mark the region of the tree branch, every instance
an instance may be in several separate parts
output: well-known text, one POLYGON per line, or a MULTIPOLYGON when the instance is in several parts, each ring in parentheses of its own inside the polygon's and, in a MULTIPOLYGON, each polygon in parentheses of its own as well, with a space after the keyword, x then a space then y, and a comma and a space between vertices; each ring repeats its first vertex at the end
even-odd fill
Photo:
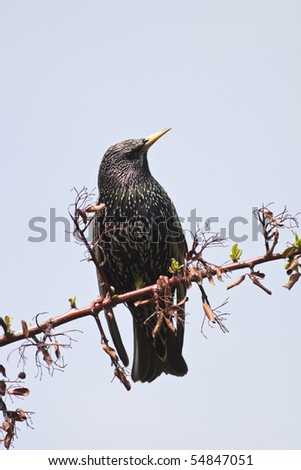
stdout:
MULTIPOLYGON (((135 301, 143 299, 157 292, 159 288, 158 284, 154 284, 131 292, 104 298, 100 297, 89 306, 82 308, 74 308, 60 315, 51 318, 33 327, 29 327, 27 331, 13 331, 4 333, 0 338, 0 347, 8 345, 28 338, 65 324, 84 317, 91 316, 95 317, 99 312, 106 308, 113 307, 122 303, 135 301)), ((256 266, 269 262, 283 259, 283 253, 273 253, 243 261, 232 262, 219 267, 210 266, 210 268, 201 268, 194 266, 188 269, 186 275, 173 277, 168 280, 169 286, 172 288, 184 282, 188 287, 194 282, 200 284, 203 279, 222 274, 230 273, 242 269, 247 268, 252 269, 256 266)), ((295 255, 301 255, 301 249, 295 251, 295 255)))

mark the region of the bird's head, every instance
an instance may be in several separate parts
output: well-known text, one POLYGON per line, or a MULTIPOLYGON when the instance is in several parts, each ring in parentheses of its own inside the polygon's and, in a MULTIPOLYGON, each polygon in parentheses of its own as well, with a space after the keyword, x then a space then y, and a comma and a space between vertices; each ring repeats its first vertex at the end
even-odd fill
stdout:
POLYGON ((99 171, 99 187, 112 183, 123 183, 136 181, 140 178, 150 176, 147 158, 147 153, 150 147, 161 137, 171 129, 169 128, 152 135, 146 138, 138 139, 129 139, 113 145, 107 150, 103 157, 99 171))

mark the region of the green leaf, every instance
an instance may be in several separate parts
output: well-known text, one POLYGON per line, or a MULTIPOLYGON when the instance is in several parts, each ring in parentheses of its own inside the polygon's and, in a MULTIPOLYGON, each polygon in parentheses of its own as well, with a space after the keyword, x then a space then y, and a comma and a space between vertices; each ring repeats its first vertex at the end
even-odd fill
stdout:
POLYGON ((295 233, 295 245, 297 248, 301 248, 301 238, 299 238, 297 233, 295 233))
POLYGON ((172 258, 171 261, 171 266, 169 268, 169 272, 174 275, 177 274, 180 269, 184 267, 184 264, 180 265, 178 261, 174 258, 172 258))
POLYGON ((13 318, 8 316, 7 314, 4 318, 5 324, 6 322, 7 329, 7 333, 11 333, 11 326, 13 318))
POLYGON ((238 248, 238 243, 237 243, 233 245, 231 250, 230 257, 231 258, 233 262, 235 262, 239 260, 242 254, 242 250, 238 248))
POLYGON ((73 297, 68 299, 68 300, 70 304, 70 308, 77 308, 76 305, 76 296, 73 297))
POLYGON ((295 246, 291 246, 284 250, 283 254, 282 252, 282 257, 285 258, 289 258, 294 255, 295 251, 295 246))

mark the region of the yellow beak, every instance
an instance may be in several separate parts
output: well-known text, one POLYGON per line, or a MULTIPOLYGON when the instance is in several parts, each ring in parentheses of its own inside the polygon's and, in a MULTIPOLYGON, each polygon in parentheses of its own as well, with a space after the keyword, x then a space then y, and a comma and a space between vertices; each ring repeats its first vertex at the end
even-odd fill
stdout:
POLYGON ((146 141, 144 145, 142 150, 145 151, 146 151, 160 138, 169 131, 171 130, 171 128, 167 128, 154 134, 150 136, 145 139, 146 141))

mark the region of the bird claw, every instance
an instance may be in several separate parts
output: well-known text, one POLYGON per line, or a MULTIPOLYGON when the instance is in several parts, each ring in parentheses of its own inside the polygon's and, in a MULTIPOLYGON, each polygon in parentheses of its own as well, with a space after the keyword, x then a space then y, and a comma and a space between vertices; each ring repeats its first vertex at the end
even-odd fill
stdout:
MULTIPOLYGON (((169 278, 166 276, 161 275, 157 281, 157 289, 160 296, 161 300, 163 300, 165 307, 171 304, 172 302, 171 289, 169 285, 169 278)), ((158 301, 157 303, 157 307, 159 307, 158 301)))
POLYGON ((169 288, 169 278, 166 276, 161 275, 157 281, 157 286, 158 290, 163 290, 167 288, 169 288))
POLYGON ((91 311, 93 314, 97 313, 95 309, 97 304, 101 304, 102 303, 104 299, 103 296, 99 295, 96 299, 91 302, 90 307, 91 311))

